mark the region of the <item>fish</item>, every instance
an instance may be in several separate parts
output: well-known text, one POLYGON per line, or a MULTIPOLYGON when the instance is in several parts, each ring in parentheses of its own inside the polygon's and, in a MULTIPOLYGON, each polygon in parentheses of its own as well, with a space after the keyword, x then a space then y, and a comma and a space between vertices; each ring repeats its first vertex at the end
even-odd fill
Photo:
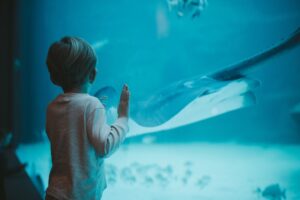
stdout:
POLYGON ((178 17, 191 16, 192 20, 193 19, 200 16, 205 6, 206 8, 207 4, 207 0, 167 0, 169 11, 171 11, 175 10, 178 17))
POLYGON ((272 184, 268 186, 261 192, 261 194, 262 196, 267 199, 272 200, 279 200, 286 199, 286 193, 285 189, 282 189, 279 184, 272 184))
POLYGON ((261 85, 260 81, 252 78, 248 77, 249 73, 255 69, 261 63, 277 55, 295 47, 300 44, 300 26, 287 37, 268 49, 246 59, 207 75, 198 75, 172 83, 144 99, 135 102, 131 102, 131 106, 129 122, 130 131, 127 136, 128 138, 160 131, 172 129, 190 124, 214 117, 231 111, 246 107, 251 106, 256 104, 255 89, 261 85))
POLYGON ((104 105, 106 112, 106 116, 107 122, 108 124, 112 124, 117 118, 117 105, 118 101, 117 92, 113 87, 109 86, 105 86, 95 92, 94 96, 104 105))
POLYGON ((105 86, 95 92, 94 96, 98 98, 106 107, 107 108, 109 108, 116 105, 117 101, 117 90, 110 86, 105 86), (109 98, 109 102, 108 100, 109 98))
POLYGON ((109 40, 107 38, 99 41, 96 41, 96 42, 92 44, 93 49, 96 51, 100 50, 101 49, 105 46, 109 44, 109 40))
POLYGON ((298 103, 294 106, 292 107, 294 108, 292 108, 290 113, 294 120, 296 121, 299 126, 300 124, 300 102, 298 103))

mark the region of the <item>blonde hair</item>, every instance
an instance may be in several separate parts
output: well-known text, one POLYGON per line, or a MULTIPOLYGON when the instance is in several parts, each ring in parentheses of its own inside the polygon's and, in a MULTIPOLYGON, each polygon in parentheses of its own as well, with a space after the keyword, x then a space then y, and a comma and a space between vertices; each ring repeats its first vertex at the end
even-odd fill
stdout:
POLYGON ((96 54, 92 47, 84 40, 80 38, 76 37, 68 37, 63 38, 59 41, 53 43, 49 48, 46 62, 50 76, 52 82, 56 85, 60 86, 64 89, 71 89, 82 85, 86 81, 89 74, 96 66, 97 59, 96 54))

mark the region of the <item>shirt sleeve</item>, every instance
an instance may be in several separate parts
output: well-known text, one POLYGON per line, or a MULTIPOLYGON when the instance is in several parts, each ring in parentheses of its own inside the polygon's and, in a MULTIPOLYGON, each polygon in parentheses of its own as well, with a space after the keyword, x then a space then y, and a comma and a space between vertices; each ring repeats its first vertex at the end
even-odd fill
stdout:
POLYGON ((103 106, 102 107, 98 107, 91 109, 91 111, 87 113, 87 132, 88 138, 91 143, 101 157, 109 157, 112 153, 116 151, 120 145, 124 141, 126 134, 129 130, 128 125, 128 118, 124 117, 118 118, 111 126, 107 124, 105 110, 103 106))

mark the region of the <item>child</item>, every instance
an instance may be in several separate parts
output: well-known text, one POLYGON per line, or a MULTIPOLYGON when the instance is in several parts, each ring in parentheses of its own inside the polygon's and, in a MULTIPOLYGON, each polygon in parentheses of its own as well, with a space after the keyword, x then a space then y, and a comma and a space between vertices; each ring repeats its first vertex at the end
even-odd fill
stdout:
POLYGON ((59 86, 63 89, 64 93, 58 96, 48 105, 47 114, 46 131, 51 144, 52 168, 49 177, 49 185, 46 192, 46 200, 56 199, 89 200, 100 200, 103 192, 106 187, 106 183, 104 171, 104 159, 113 153, 123 141, 128 130, 128 115, 129 93, 127 85, 124 85, 121 95, 118 110, 118 118, 112 126, 107 125, 104 106, 97 98, 88 95, 88 91, 96 76, 96 54, 90 45, 82 39, 74 37, 65 37, 50 46, 47 58, 47 64, 51 79, 54 84, 59 86))

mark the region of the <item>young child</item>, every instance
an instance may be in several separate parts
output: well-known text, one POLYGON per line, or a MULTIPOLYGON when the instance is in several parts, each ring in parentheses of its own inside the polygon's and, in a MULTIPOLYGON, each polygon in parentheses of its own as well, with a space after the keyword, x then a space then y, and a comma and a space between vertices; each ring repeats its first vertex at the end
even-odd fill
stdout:
POLYGON ((63 200, 68 199, 77 200, 100 200, 103 192, 106 187, 106 183, 104 169, 104 159, 113 153, 123 141, 128 131, 128 115, 129 93, 127 85, 124 85, 121 93, 118 111, 118 118, 114 124, 110 126, 106 123, 105 108, 97 98, 88 95, 89 89, 95 79, 96 73, 96 54, 90 45, 82 39, 75 37, 65 37, 50 46, 47 58, 47 64, 51 79, 54 84, 59 86, 63 89, 64 93, 56 97, 48 106, 47 110, 46 131, 51 144, 52 168, 49 177, 49 185, 46 192, 46 200, 56 199, 63 200))

